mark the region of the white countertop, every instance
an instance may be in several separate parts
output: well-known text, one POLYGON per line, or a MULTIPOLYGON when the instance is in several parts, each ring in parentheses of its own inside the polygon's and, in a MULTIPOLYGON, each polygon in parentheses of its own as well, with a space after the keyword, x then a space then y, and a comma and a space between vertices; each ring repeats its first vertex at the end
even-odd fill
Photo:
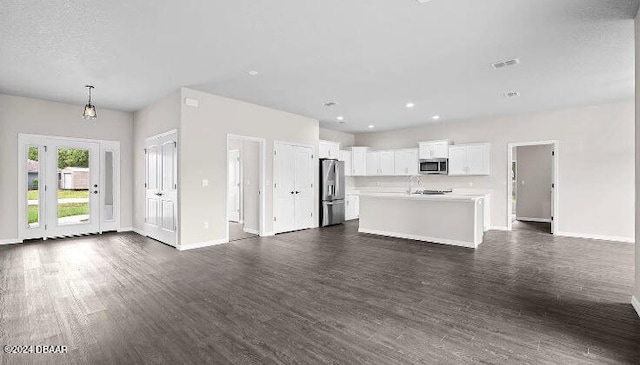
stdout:
POLYGON ((475 202, 476 200, 484 198, 486 196, 483 194, 463 194, 449 193, 442 195, 430 195, 418 194, 394 193, 372 192, 359 192, 360 197, 371 197, 380 198, 397 199, 418 200, 441 201, 464 201, 475 202))

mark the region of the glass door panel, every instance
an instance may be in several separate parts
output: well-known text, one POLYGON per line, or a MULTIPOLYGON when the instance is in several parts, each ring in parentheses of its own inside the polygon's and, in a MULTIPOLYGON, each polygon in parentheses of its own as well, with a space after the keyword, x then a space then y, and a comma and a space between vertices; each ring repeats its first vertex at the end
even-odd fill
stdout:
POLYGON ((91 169, 96 167, 90 165, 90 151, 86 149, 62 148, 57 148, 57 174, 58 178, 57 191, 57 224, 61 226, 66 225, 89 224, 92 218, 90 214, 90 190, 91 186, 90 173, 91 169))
POLYGON ((41 155, 39 146, 28 145, 30 146, 26 146, 27 151, 26 170, 27 176, 25 182, 26 182, 27 208, 26 225, 28 229, 35 229, 40 228, 43 224, 41 221, 41 206, 42 208, 40 190, 40 164, 39 162, 41 155))

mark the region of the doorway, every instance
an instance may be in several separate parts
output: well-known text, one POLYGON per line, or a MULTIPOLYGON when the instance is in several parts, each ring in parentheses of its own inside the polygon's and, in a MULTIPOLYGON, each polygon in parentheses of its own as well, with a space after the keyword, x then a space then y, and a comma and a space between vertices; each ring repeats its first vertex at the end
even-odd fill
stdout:
POLYGON ((19 167, 18 206, 20 240, 30 239, 62 237, 116 230, 120 229, 119 194, 119 142, 20 134, 18 144, 19 167))
POLYGON ((227 135, 227 173, 226 177, 227 209, 227 241, 230 242, 259 236, 263 235, 264 179, 264 149, 265 143, 264 139, 243 136, 227 135))
POLYGON ((509 144, 509 171, 507 213, 509 230, 523 230, 554 234, 557 230, 557 212, 558 186, 557 182, 558 158, 558 141, 539 142, 515 143, 509 144))

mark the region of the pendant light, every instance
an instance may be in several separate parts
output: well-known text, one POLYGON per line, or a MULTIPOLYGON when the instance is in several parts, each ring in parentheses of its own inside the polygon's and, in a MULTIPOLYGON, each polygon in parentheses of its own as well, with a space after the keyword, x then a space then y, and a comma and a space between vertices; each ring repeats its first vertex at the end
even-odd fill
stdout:
POLYGON ((95 87, 91 85, 87 85, 84 87, 88 89, 88 102, 85 106, 84 110, 83 117, 86 120, 95 120, 97 117, 96 109, 94 105, 91 104, 91 91, 95 87))

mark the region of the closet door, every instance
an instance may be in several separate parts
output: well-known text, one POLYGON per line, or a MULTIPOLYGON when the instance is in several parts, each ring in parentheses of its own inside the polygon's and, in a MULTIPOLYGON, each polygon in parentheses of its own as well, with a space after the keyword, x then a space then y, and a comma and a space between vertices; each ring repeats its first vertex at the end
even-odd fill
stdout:
POLYGON ((295 230, 295 172, 294 165, 295 159, 293 146, 281 143, 275 144, 274 159, 274 233, 280 233, 295 230))
POLYGON ((311 148, 294 146, 295 154, 295 230, 311 228, 313 225, 313 174, 312 166, 313 152, 311 148))
POLYGON ((313 162, 313 148, 284 143, 275 143, 274 160, 274 233, 280 233, 310 228, 313 224, 313 209, 314 205, 313 182, 314 175, 313 162))

